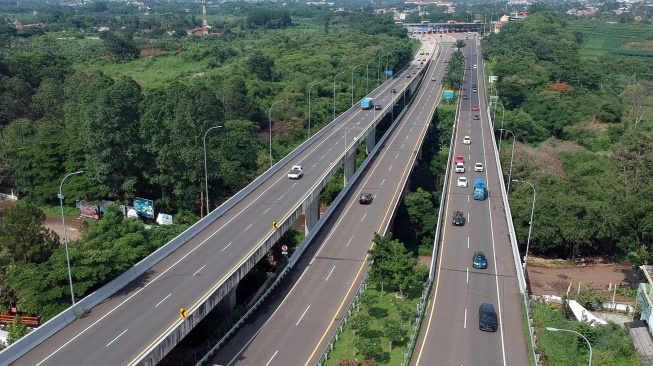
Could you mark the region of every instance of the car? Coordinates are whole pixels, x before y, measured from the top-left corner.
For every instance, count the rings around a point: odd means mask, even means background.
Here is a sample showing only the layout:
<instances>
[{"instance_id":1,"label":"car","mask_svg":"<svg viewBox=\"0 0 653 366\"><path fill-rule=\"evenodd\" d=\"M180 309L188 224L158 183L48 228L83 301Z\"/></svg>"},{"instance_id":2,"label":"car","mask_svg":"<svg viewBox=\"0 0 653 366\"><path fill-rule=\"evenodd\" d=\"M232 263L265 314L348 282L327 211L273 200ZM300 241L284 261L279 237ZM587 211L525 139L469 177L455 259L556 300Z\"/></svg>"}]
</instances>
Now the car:
<instances>
[{"instance_id":1,"label":"car","mask_svg":"<svg viewBox=\"0 0 653 366\"><path fill-rule=\"evenodd\" d=\"M412 74L416 74L416 71L412 71Z\"/></svg>"},{"instance_id":2,"label":"car","mask_svg":"<svg viewBox=\"0 0 653 366\"><path fill-rule=\"evenodd\" d=\"M486 303L482 303L479 307L479 330L484 331L496 332L498 327L497 315L492 304Z\"/></svg>"},{"instance_id":3,"label":"car","mask_svg":"<svg viewBox=\"0 0 653 366\"><path fill-rule=\"evenodd\" d=\"M466 94L464 94L463 97L463 99L468 99L468 95Z\"/></svg>"},{"instance_id":4,"label":"car","mask_svg":"<svg viewBox=\"0 0 653 366\"><path fill-rule=\"evenodd\" d=\"M382 105L380 104L375 104L374 107L375 110L380 110L382 109Z\"/></svg>"},{"instance_id":5,"label":"car","mask_svg":"<svg viewBox=\"0 0 653 366\"><path fill-rule=\"evenodd\" d=\"M477 65L475 63L473 66L474 69L477 69Z\"/></svg>"},{"instance_id":6,"label":"car","mask_svg":"<svg viewBox=\"0 0 653 366\"><path fill-rule=\"evenodd\" d=\"M472 107L472 111L478 111L479 109L477 105L473 105Z\"/></svg>"},{"instance_id":7,"label":"car","mask_svg":"<svg viewBox=\"0 0 653 366\"><path fill-rule=\"evenodd\" d=\"M432 81L436 81L436 77L432 77L431 80Z\"/></svg>"},{"instance_id":8,"label":"car","mask_svg":"<svg viewBox=\"0 0 653 366\"><path fill-rule=\"evenodd\" d=\"M478 161L475 165L475 172L483 172L484 168L483 164L479 162Z\"/></svg>"},{"instance_id":9,"label":"car","mask_svg":"<svg viewBox=\"0 0 653 366\"><path fill-rule=\"evenodd\" d=\"M465 218L464 215L462 211L456 211L453 213L453 217L452 224L455 226L464 226L465 222Z\"/></svg>"},{"instance_id":10,"label":"car","mask_svg":"<svg viewBox=\"0 0 653 366\"><path fill-rule=\"evenodd\" d=\"M417 61L421 61L421 57L420 59L418 56Z\"/></svg>"},{"instance_id":11,"label":"car","mask_svg":"<svg viewBox=\"0 0 653 366\"><path fill-rule=\"evenodd\" d=\"M457 181L457 186L460 187L464 188L468 187L468 181L466 177L459 177Z\"/></svg>"},{"instance_id":12,"label":"car","mask_svg":"<svg viewBox=\"0 0 653 366\"><path fill-rule=\"evenodd\" d=\"M464 163L464 157L461 155L459 155L455 157L454 164L460 163Z\"/></svg>"},{"instance_id":13,"label":"car","mask_svg":"<svg viewBox=\"0 0 653 366\"><path fill-rule=\"evenodd\" d=\"M476 56L477 55L474 51L473 55Z\"/></svg>"},{"instance_id":14,"label":"car","mask_svg":"<svg viewBox=\"0 0 653 366\"><path fill-rule=\"evenodd\" d=\"M448 63L448 59L447 61L445 58L444 63Z\"/></svg>"},{"instance_id":15,"label":"car","mask_svg":"<svg viewBox=\"0 0 653 366\"><path fill-rule=\"evenodd\" d=\"M479 120L480 118L480 116L476 114L476 115L473 116L474 121L475 120Z\"/></svg>"},{"instance_id":16,"label":"car","mask_svg":"<svg viewBox=\"0 0 653 366\"><path fill-rule=\"evenodd\" d=\"M462 163L457 163L455 166L455 172L458 173L464 173L465 171L464 164Z\"/></svg>"},{"instance_id":17,"label":"car","mask_svg":"<svg viewBox=\"0 0 653 366\"><path fill-rule=\"evenodd\" d=\"M469 67L466 67L466 70L471 70L471 67L467 66Z\"/></svg>"},{"instance_id":18,"label":"car","mask_svg":"<svg viewBox=\"0 0 653 366\"><path fill-rule=\"evenodd\" d=\"M304 173L303 169L301 165L294 165L288 173L288 175L287 175L289 179L300 179L303 177Z\"/></svg>"},{"instance_id":19,"label":"car","mask_svg":"<svg viewBox=\"0 0 653 366\"><path fill-rule=\"evenodd\" d=\"M477 84L472 84L472 88L476 89L477 88Z\"/></svg>"},{"instance_id":20,"label":"car","mask_svg":"<svg viewBox=\"0 0 653 366\"><path fill-rule=\"evenodd\" d=\"M469 145L471 144L471 140L469 136L464 136L463 140L463 144Z\"/></svg>"},{"instance_id":21,"label":"car","mask_svg":"<svg viewBox=\"0 0 653 366\"><path fill-rule=\"evenodd\" d=\"M429 52L426 52L426 55L429 55ZM431 43L433 43L432 41Z\"/></svg>"},{"instance_id":22,"label":"car","mask_svg":"<svg viewBox=\"0 0 653 366\"><path fill-rule=\"evenodd\" d=\"M396 88L392 88L391 91L391 93L396 93L396 91L397 93Z\"/></svg>"},{"instance_id":23,"label":"car","mask_svg":"<svg viewBox=\"0 0 653 366\"><path fill-rule=\"evenodd\" d=\"M405 77L407 78L411 78L411 75L409 74Z\"/></svg>"},{"instance_id":24,"label":"car","mask_svg":"<svg viewBox=\"0 0 653 366\"><path fill-rule=\"evenodd\" d=\"M373 196L371 193L367 193L363 192L359 197L359 203L362 204L371 204L373 200Z\"/></svg>"},{"instance_id":25,"label":"car","mask_svg":"<svg viewBox=\"0 0 653 366\"><path fill-rule=\"evenodd\" d=\"M475 251L473 255L473 268L479 269L483 269L487 268L487 259L485 253L482 251Z\"/></svg>"}]
</instances>

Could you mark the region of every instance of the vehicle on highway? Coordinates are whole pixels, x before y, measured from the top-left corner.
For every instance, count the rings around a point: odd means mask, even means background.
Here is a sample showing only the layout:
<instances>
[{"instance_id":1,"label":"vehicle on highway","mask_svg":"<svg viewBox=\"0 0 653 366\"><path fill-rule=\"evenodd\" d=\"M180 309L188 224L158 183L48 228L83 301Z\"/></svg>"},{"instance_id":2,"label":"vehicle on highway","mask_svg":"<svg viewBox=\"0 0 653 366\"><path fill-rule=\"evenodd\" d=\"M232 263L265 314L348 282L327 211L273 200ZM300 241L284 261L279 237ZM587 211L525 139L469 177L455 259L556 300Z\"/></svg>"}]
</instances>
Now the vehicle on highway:
<instances>
[{"instance_id":1,"label":"vehicle on highway","mask_svg":"<svg viewBox=\"0 0 653 366\"><path fill-rule=\"evenodd\" d=\"M473 111L478 111L479 109L477 105L473 105L472 108Z\"/></svg>"},{"instance_id":2,"label":"vehicle on highway","mask_svg":"<svg viewBox=\"0 0 653 366\"><path fill-rule=\"evenodd\" d=\"M497 317L496 313L492 304L486 303L482 303L479 307L479 329L483 331L487 331L494 332L497 330L498 324Z\"/></svg>"},{"instance_id":3,"label":"vehicle on highway","mask_svg":"<svg viewBox=\"0 0 653 366\"><path fill-rule=\"evenodd\" d=\"M457 186L460 187L464 188L468 187L468 181L466 177L459 177L457 181Z\"/></svg>"},{"instance_id":4,"label":"vehicle on highway","mask_svg":"<svg viewBox=\"0 0 653 366\"><path fill-rule=\"evenodd\" d=\"M475 172L483 172L484 168L483 164L479 162L478 161L475 165Z\"/></svg>"},{"instance_id":5,"label":"vehicle on highway","mask_svg":"<svg viewBox=\"0 0 653 366\"><path fill-rule=\"evenodd\" d=\"M304 174L303 169L301 165L294 165L288 173L288 178L291 179L301 179Z\"/></svg>"},{"instance_id":6,"label":"vehicle on highway","mask_svg":"<svg viewBox=\"0 0 653 366\"><path fill-rule=\"evenodd\" d=\"M466 70L471 70L471 67L467 66L469 67L466 67Z\"/></svg>"},{"instance_id":7,"label":"vehicle on highway","mask_svg":"<svg viewBox=\"0 0 653 366\"><path fill-rule=\"evenodd\" d=\"M409 74L405 77L407 78L411 78L411 75Z\"/></svg>"},{"instance_id":8,"label":"vehicle on highway","mask_svg":"<svg viewBox=\"0 0 653 366\"><path fill-rule=\"evenodd\" d=\"M483 269L487 268L487 259L485 253L482 251L475 251L473 255L473 268L479 269Z\"/></svg>"},{"instance_id":9,"label":"vehicle on highway","mask_svg":"<svg viewBox=\"0 0 653 366\"><path fill-rule=\"evenodd\" d=\"M465 218L464 215L462 211L456 211L453 213L453 217L452 224L455 226L464 226L465 222Z\"/></svg>"},{"instance_id":10,"label":"vehicle on highway","mask_svg":"<svg viewBox=\"0 0 653 366\"><path fill-rule=\"evenodd\" d=\"M480 118L480 116L478 115L474 115L473 118L475 120L479 120Z\"/></svg>"},{"instance_id":11,"label":"vehicle on highway","mask_svg":"<svg viewBox=\"0 0 653 366\"><path fill-rule=\"evenodd\" d=\"M416 71L412 71L412 74L416 74Z\"/></svg>"},{"instance_id":12,"label":"vehicle on highway","mask_svg":"<svg viewBox=\"0 0 653 366\"><path fill-rule=\"evenodd\" d=\"M391 91L391 93L396 93L396 91L397 93L396 88L392 88Z\"/></svg>"},{"instance_id":13,"label":"vehicle on highway","mask_svg":"<svg viewBox=\"0 0 653 366\"><path fill-rule=\"evenodd\" d=\"M436 79L437 78L433 77L432 76L431 81L436 81Z\"/></svg>"},{"instance_id":14,"label":"vehicle on highway","mask_svg":"<svg viewBox=\"0 0 653 366\"><path fill-rule=\"evenodd\" d=\"M468 145L471 144L471 140L469 136L464 136L463 140L463 144L464 144Z\"/></svg>"},{"instance_id":15,"label":"vehicle on highway","mask_svg":"<svg viewBox=\"0 0 653 366\"><path fill-rule=\"evenodd\" d=\"M458 173L464 173L465 171L464 164L462 163L457 163L455 167L455 172Z\"/></svg>"},{"instance_id":16,"label":"vehicle on highway","mask_svg":"<svg viewBox=\"0 0 653 366\"><path fill-rule=\"evenodd\" d=\"M477 93L477 89L475 88L473 88L472 91L473 93Z\"/></svg>"},{"instance_id":17,"label":"vehicle on highway","mask_svg":"<svg viewBox=\"0 0 653 366\"><path fill-rule=\"evenodd\" d=\"M477 69L477 65L475 63L473 66L474 69Z\"/></svg>"},{"instance_id":18,"label":"vehicle on highway","mask_svg":"<svg viewBox=\"0 0 653 366\"><path fill-rule=\"evenodd\" d=\"M360 103L360 105L361 109L366 110L373 109L374 107L374 103L373 98L364 98Z\"/></svg>"},{"instance_id":19,"label":"vehicle on highway","mask_svg":"<svg viewBox=\"0 0 653 366\"><path fill-rule=\"evenodd\" d=\"M359 203L362 204L371 204L373 200L373 195L370 193L361 193L360 197L359 198Z\"/></svg>"},{"instance_id":20,"label":"vehicle on highway","mask_svg":"<svg viewBox=\"0 0 653 366\"><path fill-rule=\"evenodd\" d=\"M448 63L448 59L447 61L445 58L444 63Z\"/></svg>"},{"instance_id":21,"label":"vehicle on highway","mask_svg":"<svg viewBox=\"0 0 653 366\"><path fill-rule=\"evenodd\" d=\"M464 94L463 97L463 99L468 99L468 95L466 94Z\"/></svg>"},{"instance_id":22,"label":"vehicle on highway","mask_svg":"<svg viewBox=\"0 0 653 366\"><path fill-rule=\"evenodd\" d=\"M461 155L459 155L455 157L454 164L460 163L464 163L464 157Z\"/></svg>"},{"instance_id":23,"label":"vehicle on highway","mask_svg":"<svg viewBox=\"0 0 653 366\"><path fill-rule=\"evenodd\" d=\"M476 56L477 55L474 51L473 55Z\"/></svg>"},{"instance_id":24,"label":"vehicle on highway","mask_svg":"<svg viewBox=\"0 0 653 366\"><path fill-rule=\"evenodd\" d=\"M472 84L472 88L477 88L477 84Z\"/></svg>"},{"instance_id":25,"label":"vehicle on highway","mask_svg":"<svg viewBox=\"0 0 653 366\"><path fill-rule=\"evenodd\" d=\"M484 200L487 198L488 194L487 185L485 180L481 178L476 178L474 181L474 185L473 196L474 200Z\"/></svg>"},{"instance_id":26,"label":"vehicle on highway","mask_svg":"<svg viewBox=\"0 0 653 366\"><path fill-rule=\"evenodd\" d=\"M375 110L380 110L382 109L382 105L380 104L375 104L374 107Z\"/></svg>"}]
</instances>

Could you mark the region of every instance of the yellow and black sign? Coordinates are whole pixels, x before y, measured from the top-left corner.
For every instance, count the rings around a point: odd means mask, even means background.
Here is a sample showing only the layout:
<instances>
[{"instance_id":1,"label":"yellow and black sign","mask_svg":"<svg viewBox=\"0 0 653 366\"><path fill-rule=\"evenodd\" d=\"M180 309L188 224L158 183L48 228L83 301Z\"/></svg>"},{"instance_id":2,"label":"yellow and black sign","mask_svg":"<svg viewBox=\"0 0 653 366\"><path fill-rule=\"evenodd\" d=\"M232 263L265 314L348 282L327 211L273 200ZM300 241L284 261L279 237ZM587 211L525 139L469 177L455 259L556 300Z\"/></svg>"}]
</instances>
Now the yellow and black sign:
<instances>
[{"instance_id":1,"label":"yellow and black sign","mask_svg":"<svg viewBox=\"0 0 653 366\"><path fill-rule=\"evenodd\" d=\"M187 310L184 308L180 308L180 316L185 319L187 318L188 314Z\"/></svg>"},{"instance_id":2,"label":"yellow and black sign","mask_svg":"<svg viewBox=\"0 0 653 366\"><path fill-rule=\"evenodd\" d=\"M276 229L279 227L279 223L275 221L272 222L272 226L275 230Z\"/></svg>"}]
</instances>

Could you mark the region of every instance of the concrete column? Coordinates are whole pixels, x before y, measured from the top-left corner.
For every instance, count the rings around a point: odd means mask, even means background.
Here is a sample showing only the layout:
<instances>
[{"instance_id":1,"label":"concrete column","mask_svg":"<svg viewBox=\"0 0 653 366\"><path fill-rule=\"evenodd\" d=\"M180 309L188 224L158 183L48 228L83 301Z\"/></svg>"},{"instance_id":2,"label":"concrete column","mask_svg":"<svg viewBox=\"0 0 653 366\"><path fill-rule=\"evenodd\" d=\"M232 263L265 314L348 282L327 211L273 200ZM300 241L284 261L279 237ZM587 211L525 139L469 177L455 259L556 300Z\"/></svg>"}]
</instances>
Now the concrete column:
<instances>
[{"instance_id":1,"label":"concrete column","mask_svg":"<svg viewBox=\"0 0 653 366\"><path fill-rule=\"evenodd\" d=\"M351 151L347 154L346 155L344 162L344 184L346 185L350 178L354 175L355 171L355 165L356 157L357 145L353 146Z\"/></svg>"},{"instance_id":2,"label":"concrete column","mask_svg":"<svg viewBox=\"0 0 653 366\"><path fill-rule=\"evenodd\" d=\"M374 129L371 129L366 137L366 151L368 155L374 148L376 143L375 136L376 131L376 127L372 128Z\"/></svg>"},{"instance_id":3,"label":"concrete column","mask_svg":"<svg viewBox=\"0 0 653 366\"><path fill-rule=\"evenodd\" d=\"M320 199L319 195L314 198L312 202L310 203L306 209L305 216L305 235L308 235L318 221L320 217Z\"/></svg>"},{"instance_id":4,"label":"concrete column","mask_svg":"<svg viewBox=\"0 0 653 366\"><path fill-rule=\"evenodd\" d=\"M236 305L236 288L238 287L233 287L226 296L221 299L217 306L218 307L218 311L225 314L231 314Z\"/></svg>"}]
</instances>

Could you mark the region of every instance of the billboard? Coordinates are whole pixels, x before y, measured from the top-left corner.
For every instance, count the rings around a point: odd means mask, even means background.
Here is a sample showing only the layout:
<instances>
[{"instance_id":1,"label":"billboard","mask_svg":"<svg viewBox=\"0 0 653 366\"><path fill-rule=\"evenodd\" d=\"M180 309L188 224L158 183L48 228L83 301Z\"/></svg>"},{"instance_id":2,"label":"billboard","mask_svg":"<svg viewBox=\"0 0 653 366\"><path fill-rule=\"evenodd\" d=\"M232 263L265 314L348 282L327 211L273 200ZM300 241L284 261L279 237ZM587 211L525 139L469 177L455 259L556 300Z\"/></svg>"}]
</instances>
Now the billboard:
<instances>
[{"instance_id":1,"label":"billboard","mask_svg":"<svg viewBox=\"0 0 653 366\"><path fill-rule=\"evenodd\" d=\"M84 217L91 218L98 220L100 219L100 209L98 205L94 204L87 200L81 200L79 203L80 212L80 216Z\"/></svg>"},{"instance_id":2,"label":"billboard","mask_svg":"<svg viewBox=\"0 0 653 366\"><path fill-rule=\"evenodd\" d=\"M391 70L386 70L386 76L391 78L393 75L393 71Z\"/></svg>"},{"instance_id":3,"label":"billboard","mask_svg":"<svg viewBox=\"0 0 653 366\"><path fill-rule=\"evenodd\" d=\"M454 90L444 90L443 93L444 98L447 99L453 99L454 97Z\"/></svg>"},{"instance_id":4,"label":"billboard","mask_svg":"<svg viewBox=\"0 0 653 366\"><path fill-rule=\"evenodd\" d=\"M133 206L136 212L141 216L149 218L154 219L153 201L141 198L134 198Z\"/></svg>"},{"instance_id":5,"label":"billboard","mask_svg":"<svg viewBox=\"0 0 653 366\"><path fill-rule=\"evenodd\" d=\"M157 224L162 225L172 225L173 223L173 219L172 215L168 214L159 213L156 220Z\"/></svg>"}]
</instances>

